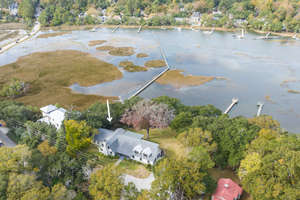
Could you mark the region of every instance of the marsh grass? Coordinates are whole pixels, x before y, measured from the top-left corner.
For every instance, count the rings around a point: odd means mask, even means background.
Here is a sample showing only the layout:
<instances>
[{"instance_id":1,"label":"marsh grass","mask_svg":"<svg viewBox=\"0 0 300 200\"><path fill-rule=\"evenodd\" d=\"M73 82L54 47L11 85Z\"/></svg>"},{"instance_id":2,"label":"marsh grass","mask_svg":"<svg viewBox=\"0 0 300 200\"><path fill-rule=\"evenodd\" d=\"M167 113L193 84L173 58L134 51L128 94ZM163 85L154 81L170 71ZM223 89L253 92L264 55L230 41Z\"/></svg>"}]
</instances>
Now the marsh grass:
<instances>
[{"instance_id":1,"label":"marsh grass","mask_svg":"<svg viewBox=\"0 0 300 200\"><path fill-rule=\"evenodd\" d=\"M74 94L68 87L73 84L77 83L82 86L89 86L101 83L108 82L122 78L122 74L116 66L97 59L91 56L87 53L71 50L61 50L52 52L34 53L20 58L14 63L6 65L0 68L0 89L5 84L9 82L12 78L16 78L30 84L30 89L26 95L15 100L39 107L45 105L58 103L67 108L72 105L79 109L85 108L97 101L104 100L104 97L92 95ZM108 99L116 99L112 97Z\"/></svg>"},{"instance_id":2,"label":"marsh grass","mask_svg":"<svg viewBox=\"0 0 300 200\"><path fill-rule=\"evenodd\" d=\"M170 70L160 77L157 81L158 83L166 85L166 84L171 85L176 88L179 88L187 86L196 86L204 84L211 81L215 79L215 77L207 76L195 76L189 75L185 76L182 72L184 71L178 70Z\"/></svg>"},{"instance_id":3,"label":"marsh grass","mask_svg":"<svg viewBox=\"0 0 300 200\"><path fill-rule=\"evenodd\" d=\"M61 32L49 33L41 34L36 38L47 38L60 36L72 33L69 31L63 31L65 32Z\"/></svg>"},{"instance_id":4,"label":"marsh grass","mask_svg":"<svg viewBox=\"0 0 300 200\"><path fill-rule=\"evenodd\" d=\"M150 56L148 54L144 53L139 53L135 56L138 58L144 58Z\"/></svg>"},{"instance_id":5,"label":"marsh grass","mask_svg":"<svg viewBox=\"0 0 300 200\"><path fill-rule=\"evenodd\" d=\"M1 35L0 36L0 42L5 40L17 37L19 33L19 31L13 31L13 32Z\"/></svg>"},{"instance_id":6,"label":"marsh grass","mask_svg":"<svg viewBox=\"0 0 300 200\"><path fill-rule=\"evenodd\" d=\"M115 48L112 46L101 46L96 48L96 49L100 51L109 51Z\"/></svg>"},{"instance_id":7,"label":"marsh grass","mask_svg":"<svg viewBox=\"0 0 300 200\"><path fill-rule=\"evenodd\" d=\"M125 68L123 69L129 72L136 72L147 71L147 68L135 65L134 64L133 62L129 61L121 61L119 64L119 66Z\"/></svg>"},{"instance_id":8,"label":"marsh grass","mask_svg":"<svg viewBox=\"0 0 300 200\"><path fill-rule=\"evenodd\" d=\"M134 48L132 47L115 47L109 51L109 54L115 56L130 56L134 54L135 52L134 53Z\"/></svg>"},{"instance_id":9,"label":"marsh grass","mask_svg":"<svg viewBox=\"0 0 300 200\"><path fill-rule=\"evenodd\" d=\"M144 65L149 68L156 68L165 67L166 65L165 61L161 60L149 60L151 61L146 61Z\"/></svg>"},{"instance_id":10,"label":"marsh grass","mask_svg":"<svg viewBox=\"0 0 300 200\"><path fill-rule=\"evenodd\" d=\"M94 41L89 41L89 44L87 45L92 46L101 45L105 43L106 42L108 41L105 40L92 40Z\"/></svg>"}]
</instances>

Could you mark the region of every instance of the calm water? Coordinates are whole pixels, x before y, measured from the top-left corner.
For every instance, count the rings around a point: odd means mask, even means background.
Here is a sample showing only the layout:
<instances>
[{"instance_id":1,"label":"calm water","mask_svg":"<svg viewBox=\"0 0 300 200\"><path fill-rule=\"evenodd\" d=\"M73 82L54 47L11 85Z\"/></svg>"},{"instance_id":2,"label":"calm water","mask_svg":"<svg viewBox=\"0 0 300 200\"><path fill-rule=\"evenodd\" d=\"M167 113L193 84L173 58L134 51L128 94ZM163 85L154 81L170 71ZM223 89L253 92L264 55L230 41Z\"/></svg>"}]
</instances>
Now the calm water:
<instances>
[{"instance_id":1,"label":"calm water","mask_svg":"<svg viewBox=\"0 0 300 200\"><path fill-rule=\"evenodd\" d=\"M233 116L242 115L248 117L254 116L257 111L256 102L264 102L265 106L262 113L271 115L281 123L282 127L292 132L300 133L300 107L299 103L300 94L287 93L289 89L300 90L300 41L282 40L254 40L258 35L248 33L246 40L238 40L233 38L231 33L216 32L211 35L205 35L200 32L189 30L143 30L140 34L134 29L120 29L111 34L111 29L100 29L96 32L82 31L74 31L70 34L52 38L42 39L34 38L19 45L0 55L0 66L15 61L20 57L35 52L63 49L72 49L87 52L100 59L118 65L119 61L127 60L132 61L136 64L143 65L146 60L161 59L159 43L166 53L170 65L174 68L184 70L185 74L225 77L228 80L216 80L200 86L177 89L171 86L154 83L141 94L142 97L151 98L163 95L179 98L186 105L199 105L212 104L223 110L230 104L233 97L239 98L240 102L229 114ZM88 87L82 87L76 84L70 87L75 91L86 94L93 94L111 96L119 96L124 99L134 92L153 76L164 69L160 68L144 72L130 73L123 71L124 79ZM146 53L151 55L147 58L136 58L136 56L120 57L111 56L106 52L97 51L95 47L88 47L88 40L104 40L109 41L103 45L124 46L133 46L137 53ZM291 81L286 84L281 83L287 80ZM265 96L271 97L268 101Z\"/></svg>"}]
</instances>

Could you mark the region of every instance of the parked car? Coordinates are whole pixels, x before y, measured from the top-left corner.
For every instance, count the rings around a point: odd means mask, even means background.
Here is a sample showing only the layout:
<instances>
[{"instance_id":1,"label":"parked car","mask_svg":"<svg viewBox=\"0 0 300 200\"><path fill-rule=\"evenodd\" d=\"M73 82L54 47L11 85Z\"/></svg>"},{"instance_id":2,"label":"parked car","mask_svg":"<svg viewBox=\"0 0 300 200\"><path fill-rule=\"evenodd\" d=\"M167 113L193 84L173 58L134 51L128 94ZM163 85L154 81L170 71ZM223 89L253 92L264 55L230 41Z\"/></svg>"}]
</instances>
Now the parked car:
<instances>
[{"instance_id":1,"label":"parked car","mask_svg":"<svg viewBox=\"0 0 300 200\"><path fill-rule=\"evenodd\" d=\"M0 147L4 146L3 142L0 140Z\"/></svg>"}]
</instances>

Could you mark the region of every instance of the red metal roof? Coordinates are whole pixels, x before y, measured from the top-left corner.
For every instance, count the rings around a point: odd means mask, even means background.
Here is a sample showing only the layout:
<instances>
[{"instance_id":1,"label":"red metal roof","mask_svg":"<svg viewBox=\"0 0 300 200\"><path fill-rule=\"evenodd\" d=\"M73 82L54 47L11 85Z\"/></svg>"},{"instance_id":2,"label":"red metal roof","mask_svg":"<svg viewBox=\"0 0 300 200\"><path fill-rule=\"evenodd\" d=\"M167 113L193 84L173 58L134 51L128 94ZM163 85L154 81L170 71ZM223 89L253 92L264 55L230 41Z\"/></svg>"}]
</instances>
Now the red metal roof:
<instances>
[{"instance_id":1,"label":"red metal roof","mask_svg":"<svg viewBox=\"0 0 300 200\"><path fill-rule=\"evenodd\" d=\"M222 178L218 180L218 184L217 188L215 192L212 196L212 200L234 200L234 198L238 198L238 195L242 195L243 190L242 189L241 187L230 179L228 178Z\"/></svg>"}]
</instances>

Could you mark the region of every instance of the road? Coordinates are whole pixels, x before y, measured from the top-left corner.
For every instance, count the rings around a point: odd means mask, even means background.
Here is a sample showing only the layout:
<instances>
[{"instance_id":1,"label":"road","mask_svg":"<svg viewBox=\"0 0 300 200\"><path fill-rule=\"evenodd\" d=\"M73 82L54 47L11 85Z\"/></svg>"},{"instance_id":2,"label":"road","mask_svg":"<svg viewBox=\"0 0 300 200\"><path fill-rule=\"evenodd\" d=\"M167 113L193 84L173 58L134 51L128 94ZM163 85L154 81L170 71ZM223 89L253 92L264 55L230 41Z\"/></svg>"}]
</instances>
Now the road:
<instances>
[{"instance_id":1,"label":"road","mask_svg":"<svg viewBox=\"0 0 300 200\"><path fill-rule=\"evenodd\" d=\"M0 139L4 144L4 146L11 147L17 146L16 145L10 138L7 138L9 137L5 134L7 134L9 130L8 128L0 127Z\"/></svg>"},{"instance_id":2,"label":"road","mask_svg":"<svg viewBox=\"0 0 300 200\"><path fill-rule=\"evenodd\" d=\"M36 22L35 25L32 30L31 33L21 38L19 38L12 42L1 48L0 53L0 54L3 53L16 45L30 38L39 32L40 28L40 23L38 22Z\"/></svg>"}]
</instances>

